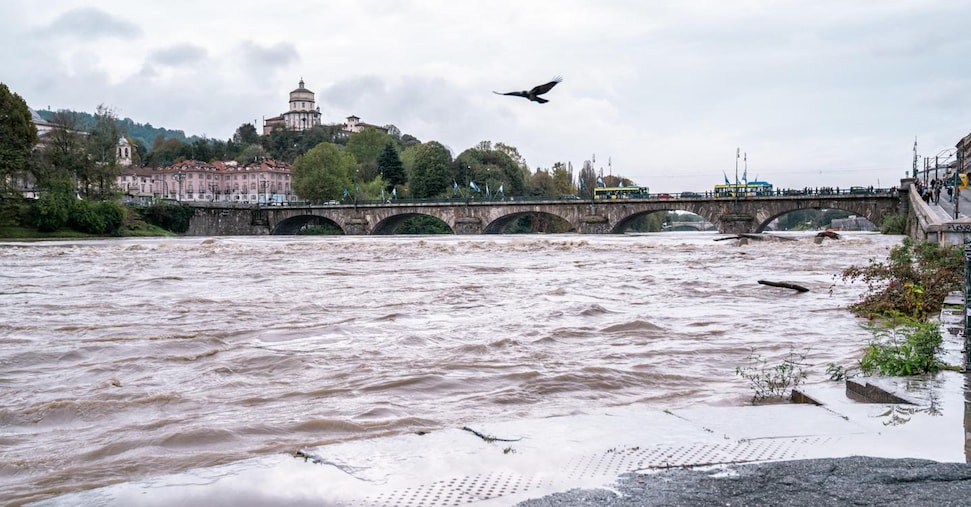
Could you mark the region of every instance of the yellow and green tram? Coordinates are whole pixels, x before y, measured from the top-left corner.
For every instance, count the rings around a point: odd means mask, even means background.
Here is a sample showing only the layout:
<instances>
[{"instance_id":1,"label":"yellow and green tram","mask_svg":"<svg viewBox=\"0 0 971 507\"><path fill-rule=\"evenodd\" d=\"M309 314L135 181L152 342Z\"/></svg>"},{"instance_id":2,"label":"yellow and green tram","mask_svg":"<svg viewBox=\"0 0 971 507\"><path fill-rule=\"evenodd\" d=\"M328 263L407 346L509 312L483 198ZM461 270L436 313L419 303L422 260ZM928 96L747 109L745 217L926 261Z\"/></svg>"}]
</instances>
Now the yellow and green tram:
<instances>
[{"instance_id":1,"label":"yellow and green tram","mask_svg":"<svg viewBox=\"0 0 971 507\"><path fill-rule=\"evenodd\" d=\"M732 197L769 196L774 195L773 184L762 181L753 181L750 182L723 184L714 185L714 197Z\"/></svg>"}]
</instances>

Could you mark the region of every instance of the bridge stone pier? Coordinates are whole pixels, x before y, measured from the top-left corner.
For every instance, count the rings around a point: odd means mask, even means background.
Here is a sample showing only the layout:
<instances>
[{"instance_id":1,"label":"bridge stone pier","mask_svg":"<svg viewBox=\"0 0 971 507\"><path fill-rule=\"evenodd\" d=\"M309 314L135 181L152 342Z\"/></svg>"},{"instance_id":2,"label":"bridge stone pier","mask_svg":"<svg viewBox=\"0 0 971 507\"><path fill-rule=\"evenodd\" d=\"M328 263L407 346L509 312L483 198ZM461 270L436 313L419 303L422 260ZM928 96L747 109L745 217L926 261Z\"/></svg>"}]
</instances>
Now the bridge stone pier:
<instances>
[{"instance_id":1,"label":"bridge stone pier","mask_svg":"<svg viewBox=\"0 0 971 507\"><path fill-rule=\"evenodd\" d=\"M770 222L780 215L802 209L842 209L863 217L878 225L889 215L907 209L907 195L899 196L896 190L878 190L870 193L850 194L746 197L737 199L704 197L659 199L578 200L574 199L480 201L461 200L428 202L397 201L360 204L338 204L307 206L236 207L212 205L196 207L187 235L292 235L309 224L324 224L339 228L346 235L393 235L399 226L410 218L421 215L434 217L445 223L456 234L501 234L508 225L525 215L551 215L565 220L574 232L582 234L624 233L633 221L646 214L680 210L698 214L713 224L723 233L755 233L763 231Z\"/></svg>"}]
</instances>

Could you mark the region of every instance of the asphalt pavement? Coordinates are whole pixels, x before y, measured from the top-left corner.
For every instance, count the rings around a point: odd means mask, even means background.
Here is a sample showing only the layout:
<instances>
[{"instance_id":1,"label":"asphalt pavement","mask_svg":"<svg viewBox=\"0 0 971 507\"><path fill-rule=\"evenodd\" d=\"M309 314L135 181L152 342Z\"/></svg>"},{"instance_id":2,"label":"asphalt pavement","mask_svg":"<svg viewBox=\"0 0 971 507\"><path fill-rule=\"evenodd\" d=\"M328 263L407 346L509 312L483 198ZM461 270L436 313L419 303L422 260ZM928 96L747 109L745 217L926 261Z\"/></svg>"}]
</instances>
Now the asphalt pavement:
<instances>
[{"instance_id":1,"label":"asphalt pavement","mask_svg":"<svg viewBox=\"0 0 971 507\"><path fill-rule=\"evenodd\" d=\"M611 507L628 507L679 506L683 507L736 506L932 506L955 507L971 505L971 465L964 463L946 463L915 459L891 459L868 457L851 457L838 459L818 459L738 465L701 470L695 469L673 469L651 474L623 474L612 489L573 490L519 503L517 507L552 507L581 505Z\"/></svg>"}]
</instances>

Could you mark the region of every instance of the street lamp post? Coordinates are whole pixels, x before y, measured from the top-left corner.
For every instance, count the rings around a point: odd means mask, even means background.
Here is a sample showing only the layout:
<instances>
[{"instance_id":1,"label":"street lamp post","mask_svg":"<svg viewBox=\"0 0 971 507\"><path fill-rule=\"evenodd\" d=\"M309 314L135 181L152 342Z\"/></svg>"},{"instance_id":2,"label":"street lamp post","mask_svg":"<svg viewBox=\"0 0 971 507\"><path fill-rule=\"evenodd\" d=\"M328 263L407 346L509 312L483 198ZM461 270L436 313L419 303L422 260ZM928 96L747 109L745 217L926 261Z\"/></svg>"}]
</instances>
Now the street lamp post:
<instances>
[{"instance_id":1,"label":"street lamp post","mask_svg":"<svg viewBox=\"0 0 971 507\"><path fill-rule=\"evenodd\" d=\"M959 219L960 186L960 175L964 170L962 156L962 152L959 148L956 152L955 186L954 199L954 219Z\"/></svg>"},{"instance_id":2,"label":"street lamp post","mask_svg":"<svg viewBox=\"0 0 971 507\"><path fill-rule=\"evenodd\" d=\"M177 201L181 202L181 198L183 193L183 181L185 177L185 173L182 171L180 171L173 176L178 180L179 185L177 197Z\"/></svg>"}]
</instances>

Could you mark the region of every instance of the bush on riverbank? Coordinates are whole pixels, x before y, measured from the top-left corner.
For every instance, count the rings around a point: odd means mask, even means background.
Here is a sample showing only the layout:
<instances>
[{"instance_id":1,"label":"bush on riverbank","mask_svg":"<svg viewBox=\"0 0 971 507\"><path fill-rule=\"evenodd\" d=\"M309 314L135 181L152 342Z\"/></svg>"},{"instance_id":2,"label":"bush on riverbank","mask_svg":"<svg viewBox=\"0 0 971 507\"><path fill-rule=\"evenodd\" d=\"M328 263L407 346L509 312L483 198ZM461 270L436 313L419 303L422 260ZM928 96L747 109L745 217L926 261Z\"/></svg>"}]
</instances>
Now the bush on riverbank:
<instances>
[{"instance_id":1,"label":"bush on riverbank","mask_svg":"<svg viewBox=\"0 0 971 507\"><path fill-rule=\"evenodd\" d=\"M895 235L901 235L906 233L906 223L907 218L906 214L900 213L895 213L884 218L881 224L880 231L882 234Z\"/></svg>"},{"instance_id":2,"label":"bush on riverbank","mask_svg":"<svg viewBox=\"0 0 971 507\"><path fill-rule=\"evenodd\" d=\"M107 236L158 236L171 235L171 232L147 223L132 209L114 201L95 201L81 200L60 194L53 193L39 199L5 198L0 202L0 238L34 239L102 237Z\"/></svg>"},{"instance_id":3,"label":"bush on riverbank","mask_svg":"<svg viewBox=\"0 0 971 507\"><path fill-rule=\"evenodd\" d=\"M863 373L868 375L876 373L893 376L906 376L939 371L944 365L937 357L942 348L943 340L936 322L920 322L904 317L899 317L892 320L889 326L874 330L875 340L870 343L860 363L860 368Z\"/></svg>"},{"instance_id":4,"label":"bush on riverbank","mask_svg":"<svg viewBox=\"0 0 971 507\"><path fill-rule=\"evenodd\" d=\"M959 247L927 242L915 242L909 238L905 238L901 244L892 248L886 262L871 261L867 266L852 266L844 270L840 275L843 280L852 282L859 280L867 284L867 290L861 301L850 306L851 311L858 316L891 318L902 315L924 322L929 315L939 314L946 296L951 292L961 288L963 276L963 256Z\"/></svg>"},{"instance_id":5,"label":"bush on riverbank","mask_svg":"<svg viewBox=\"0 0 971 507\"><path fill-rule=\"evenodd\" d=\"M862 280L868 288L861 301L852 305L849 309L856 315L878 320L873 329L875 337L869 344L859 364L859 371L868 375L876 373L894 376L908 376L939 371L945 366L937 357L941 350L943 341L937 321L929 318L940 314L944 300L949 293L961 288L964 271L963 253L959 247L927 242L917 242L905 237L902 244L892 248L886 262L871 261L866 267L852 266L844 270L841 275L844 280ZM827 371L834 380L850 376L843 367L830 364Z\"/></svg>"}]
</instances>

